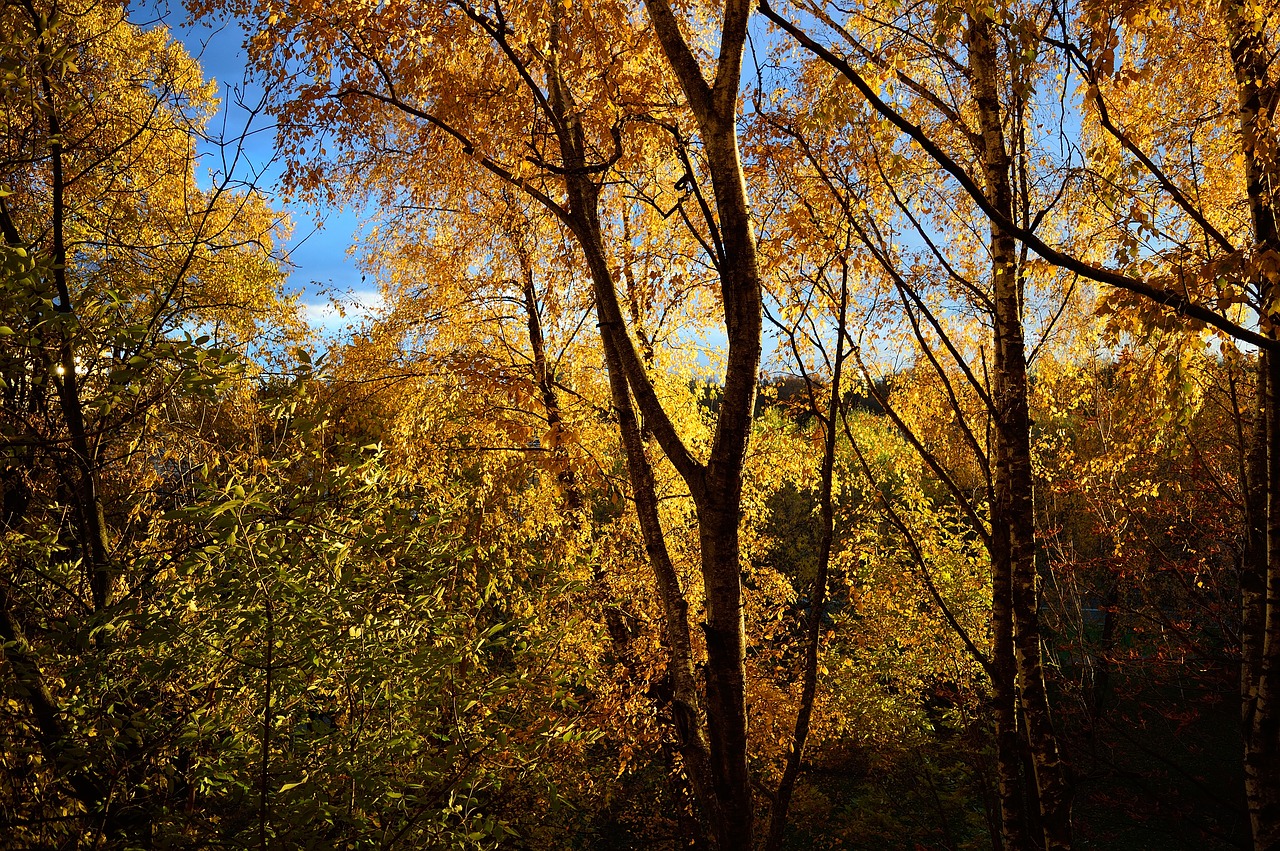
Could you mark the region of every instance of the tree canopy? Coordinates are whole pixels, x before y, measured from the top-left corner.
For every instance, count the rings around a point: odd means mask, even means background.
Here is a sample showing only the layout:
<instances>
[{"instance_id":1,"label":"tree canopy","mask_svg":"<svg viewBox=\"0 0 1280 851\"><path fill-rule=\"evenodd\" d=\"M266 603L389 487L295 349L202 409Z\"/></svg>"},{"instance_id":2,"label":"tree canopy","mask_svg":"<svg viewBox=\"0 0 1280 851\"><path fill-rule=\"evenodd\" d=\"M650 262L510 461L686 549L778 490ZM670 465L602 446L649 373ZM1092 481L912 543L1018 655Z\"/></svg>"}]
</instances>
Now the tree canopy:
<instances>
[{"instance_id":1,"label":"tree canopy","mask_svg":"<svg viewBox=\"0 0 1280 851\"><path fill-rule=\"evenodd\" d=\"M191 0L183 15L237 20L282 168L275 183L243 164L244 139L222 138L218 90L172 32L112 0L0 0L0 822L1 848L80 848L1045 849L1280 848L1280 241L1277 225L1280 8L1271 0L782 3L579 0ZM361 207L368 222L352 253L384 305L339 340L316 335L289 284L289 222L318 204Z\"/></svg>"}]
</instances>

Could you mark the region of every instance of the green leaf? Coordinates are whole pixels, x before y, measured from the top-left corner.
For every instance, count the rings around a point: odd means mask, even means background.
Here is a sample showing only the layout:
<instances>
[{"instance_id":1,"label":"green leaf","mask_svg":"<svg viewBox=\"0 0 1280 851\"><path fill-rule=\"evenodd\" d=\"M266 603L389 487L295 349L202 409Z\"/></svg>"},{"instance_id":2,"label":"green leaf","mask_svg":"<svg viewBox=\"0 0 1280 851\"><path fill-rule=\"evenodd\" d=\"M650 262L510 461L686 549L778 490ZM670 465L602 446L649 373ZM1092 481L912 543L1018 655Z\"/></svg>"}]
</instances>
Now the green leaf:
<instances>
[{"instance_id":1,"label":"green leaf","mask_svg":"<svg viewBox=\"0 0 1280 851\"><path fill-rule=\"evenodd\" d=\"M282 785L279 790L280 793L286 792L301 786L307 782L309 778L309 774L305 773L299 781Z\"/></svg>"}]
</instances>

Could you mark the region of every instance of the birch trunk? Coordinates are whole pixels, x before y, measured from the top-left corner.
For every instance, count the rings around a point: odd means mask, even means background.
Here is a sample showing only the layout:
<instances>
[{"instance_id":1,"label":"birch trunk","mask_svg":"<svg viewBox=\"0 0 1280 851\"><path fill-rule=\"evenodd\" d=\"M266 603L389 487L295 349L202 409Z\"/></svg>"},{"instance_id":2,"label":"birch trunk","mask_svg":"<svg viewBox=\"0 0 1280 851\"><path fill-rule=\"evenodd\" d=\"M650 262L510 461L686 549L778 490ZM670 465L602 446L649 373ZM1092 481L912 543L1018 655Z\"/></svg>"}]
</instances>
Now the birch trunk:
<instances>
[{"instance_id":1,"label":"birch trunk","mask_svg":"<svg viewBox=\"0 0 1280 851\"><path fill-rule=\"evenodd\" d=\"M1043 833L1036 845L1050 850L1071 848L1071 792L1066 765L1061 758L1044 679L1036 581L1033 498L1026 365L1021 309L1022 294L1016 241L1011 234L993 223L991 230L994 348L993 400L995 405L995 503L992 507L992 535L1008 538L995 548L993 561L1008 560L1008 566L997 565L993 573L1002 578L1007 569L1017 692L1033 774L1037 821ZM1007 221L1014 221L1013 193L999 92L999 61L990 18L981 14L971 18L968 31L969 67L978 117L986 198Z\"/></svg>"},{"instance_id":2,"label":"birch trunk","mask_svg":"<svg viewBox=\"0 0 1280 851\"><path fill-rule=\"evenodd\" d=\"M663 640L668 654L667 669L671 712L684 769L693 794L697 821L703 836L715 836L724 818L715 783L701 701L696 682L687 599L667 549L659 517L656 483L630 389L631 375L640 363L630 340L618 302L616 283L608 262L599 215L599 187L587 176L585 147L581 127L573 116L572 100L553 61L549 69L550 101L560 124L560 148L566 167L567 212L585 259L593 289L614 414L617 420L632 486L637 518L663 610ZM640 385L652 395L652 387Z\"/></svg>"},{"instance_id":3,"label":"birch trunk","mask_svg":"<svg viewBox=\"0 0 1280 851\"><path fill-rule=\"evenodd\" d=\"M1242 616L1242 656L1241 685L1246 797L1256 851L1280 850L1280 408L1280 361L1273 350L1259 352L1257 391L1258 405L1250 463L1251 479L1247 492L1248 521L1246 557L1241 582ZM1274 138L1273 124L1280 92L1271 80L1265 18L1238 0L1224 0L1220 5L1237 85L1238 107L1247 196L1254 230L1253 254L1259 256L1280 252L1273 192L1280 174L1267 134ZM1278 292L1266 277L1258 273L1253 281L1268 318L1275 307ZM1263 332L1273 341L1279 336L1272 320L1264 317Z\"/></svg>"},{"instance_id":4,"label":"birch trunk","mask_svg":"<svg viewBox=\"0 0 1280 851\"><path fill-rule=\"evenodd\" d=\"M705 588L707 661L704 669L708 735L717 813L715 840L720 851L746 851L753 846L754 808L747 758L747 710L745 696L745 642L739 532L744 463L752 421L761 350L762 296L754 235L736 129L741 69L751 5L744 0L727 0L724 6L719 53L710 84L685 38L668 0L646 0L645 4L664 53L682 89L699 130L714 195L715 220L706 223L713 230L728 351L722 400L707 462L699 465L669 427L628 340L622 352L630 383L647 421L657 416L656 438L688 485L698 513L702 579Z\"/></svg>"}]
</instances>

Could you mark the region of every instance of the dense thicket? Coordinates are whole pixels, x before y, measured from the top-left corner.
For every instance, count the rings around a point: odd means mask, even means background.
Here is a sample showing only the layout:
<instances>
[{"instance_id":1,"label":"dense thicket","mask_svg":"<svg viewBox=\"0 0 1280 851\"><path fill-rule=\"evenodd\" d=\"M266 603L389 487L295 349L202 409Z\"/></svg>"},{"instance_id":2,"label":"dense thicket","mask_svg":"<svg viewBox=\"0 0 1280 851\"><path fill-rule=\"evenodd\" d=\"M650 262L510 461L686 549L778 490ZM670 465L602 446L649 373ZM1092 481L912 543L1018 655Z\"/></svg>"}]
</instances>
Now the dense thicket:
<instances>
[{"instance_id":1,"label":"dense thicket","mask_svg":"<svg viewBox=\"0 0 1280 851\"><path fill-rule=\"evenodd\" d=\"M233 157L201 158L219 103L197 64L164 28L138 27L115 1L13 0L0 4L0 497L0 848L457 848L1280 848L1280 444L1275 287L1280 281L1274 3L816 3L539 2L228 0L192 9L247 20L249 59L287 167L277 198L244 181ZM285 288L284 203L363 203L373 216L358 254L387 308L322 357Z\"/></svg>"}]
</instances>

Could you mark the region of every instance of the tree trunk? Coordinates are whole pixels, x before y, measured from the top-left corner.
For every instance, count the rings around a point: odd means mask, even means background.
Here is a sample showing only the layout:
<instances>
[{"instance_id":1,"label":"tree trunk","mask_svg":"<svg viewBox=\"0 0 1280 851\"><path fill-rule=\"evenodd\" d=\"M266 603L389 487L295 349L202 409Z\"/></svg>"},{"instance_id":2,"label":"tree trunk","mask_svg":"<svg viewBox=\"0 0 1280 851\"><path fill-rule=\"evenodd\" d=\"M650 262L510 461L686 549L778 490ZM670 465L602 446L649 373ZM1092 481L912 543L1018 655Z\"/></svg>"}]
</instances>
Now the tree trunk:
<instances>
[{"instance_id":1,"label":"tree trunk","mask_svg":"<svg viewBox=\"0 0 1280 851\"><path fill-rule=\"evenodd\" d=\"M671 696L671 711L681 757L694 796L697 822L707 838L716 836L723 819L695 676L687 599L666 546L659 515L656 484L630 390L630 374L638 361L626 332L625 321L618 306L616 284L605 251L599 215L599 188L587 175L585 145L580 125L573 116L572 101L553 57L548 70L550 102L561 124L560 145L567 172L565 181L569 202L567 211L584 256L592 283L614 414L617 420L632 486L638 522L663 609L663 638L668 654L667 674Z\"/></svg>"},{"instance_id":2,"label":"tree trunk","mask_svg":"<svg viewBox=\"0 0 1280 851\"><path fill-rule=\"evenodd\" d=\"M1261 351L1258 359L1257 411L1246 496L1248 529L1241 581L1242 635L1241 695L1246 797L1256 851L1280 850L1280 408L1280 362L1275 352ZM1229 38L1229 49L1237 84L1238 106L1247 195L1253 221L1255 258L1280 252L1273 192L1280 177L1271 145L1259 135L1271 133L1280 91L1271 82L1265 17L1239 0L1225 0L1219 5ZM1263 307L1263 331L1271 340L1280 337L1270 317L1278 296L1274 285L1261 273L1253 279Z\"/></svg>"},{"instance_id":3,"label":"tree trunk","mask_svg":"<svg viewBox=\"0 0 1280 851\"><path fill-rule=\"evenodd\" d=\"M991 662L992 694L991 703L996 742L997 787L1001 813L1001 843L1003 851L1020 851L1031 847L1027 830L1025 786L1022 774L1022 747L1019 737L1018 695L1016 685L1016 663L1014 651L1014 620L1011 583L1011 564L1008 535L999 534L994 506L992 512L993 545L991 555L992 565ZM1004 484L997 475L996 487L1003 490Z\"/></svg>"},{"instance_id":4,"label":"tree trunk","mask_svg":"<svg viewBox=\"0 0 1280 851\"><path fill-rule=\"evenodd\" d=\"M104 514L98 491L95 453L90 445L79 386L74 346L73 306L66 273L67 259L65 228L66 212L63 135L51 81L57 77L45 20L28 7L30 22L39 39L40 83L49 134L49 152L51 191L52 276L56 310L64 319L55 325L58 336L58 362L52 377L68 432L76 470L73 485L80 551L88 578L94 610L104 609L110 600L111 576ZM17 244L20 240L16 232L5 234L7 241Z\"/></svg>"},{"instance_id":5,"label":"tree trunk","mask_svg":"<svg viewBox=\"0 0 1280 851\"><path fill-rule=\"evenodd\" d=\"M628 336L613 288L597 293L603 331L611 336L639 406L660 445L690 489L698 515L702 575L705 592L707 661L704 670L708 735L716 812L714 822L715 841L720 851L746 851L752 847L754 811L747 757L747 712L745 694L745 640L739 541L743 468L752 421L761 350L762 298L755 241L736 131L741 66L751 8L747 0L727 0L722 21L720 47L712 83L706 81L699 60L689 46L668 0L645 0L659 42L697 124L714 194L715 217L706 218L715 248L712 259L718 271L728 350L721 404L707 462L703 466L692 457L667 418Z\"/></svg>"},{"instance_id":6,"label":"tree trunk","mask_svg":"<svg viewBox=\"0 0 1280 851\"><path fill-rule=\"evenodd\" d=\"M745 648L739 543L743 467L752 420L761 345L762 298L752 226L736 132L740 72L750 7L745 0L727 0L721 35L721 49L714 84L708 85L667 0L646 0L660 42L698 124L714 193L716 217L705 220L715 246L712 259L719 273L728 347L724 390L708 461L703 465L690 453L662 404L628 330L604 246L599 214L600 188L587 161L585 139L576 108L558 66L559 24L553 19L547 68L548 98L560 147L568 206L560 211L581 245L593 285L596 311L642 530L663 601L675 707L685 763L704 824L720 851L752 848L753 804L747 758L747 715L745 697ZM658 518L656 494L635 410L687 485L697 510L706 613L705 728L700 723L696 688L692 688L692 660L686 600L668 556Z\"/></svg>"},{"instance_id":7,"label":"tree trunk","mask_svg":"<svg viewBox=\"0 0 1280 851\"><path fill-rule=\"evenodd\" d=\"M523 304L533 360L532 371L550 433L557 434L564 428L559 398L547 355L532 262L519 234L515 236L515 248L521 267ZM594 559L592 565L592 581L600 597L602 610L614 657L632 676L639 664L631 647L632 632L628 625L628 615L613 599L603 565L599 559ZM575 530L579 530L584 520L583 513L586 504L568 452L558 440L547 450L555 470L555 476L571 526Z\"/></svg>"},{"instance_id":8,"label":"tree trunk","mask_svg":"<svg viewBox=\"0 0 1280 851\"><path fill-rule=\"evenodd\" d=\"M117 831L109 813L104 812L108 799L99 780L81 766L82 759L75 753L76 744L70 737L62 718L62 711L49 689L34 648L27 641L23 630L15 616L9 589L4 582L0 582L0 636L5 646L5 659L21 694L32 710L33 731L46 763L70 786L72 792L84 807L92 824L100 825L105 833L115 837Z\"/></svg>"},{"instance_id":9,"label":"tree trunk","mask_svg":"<svg viewBox=\"0 0 1280 851\"><path fill-rule=\"evenodd\" d=\"M1033 496L1026 366L1021 309L1022 296L1016 242L1012 235L993 224L991 230L994 348L993 400L995 407L995 503L992 507L992 536L1003 538L995 549L993 561L1008 560L1008 591L1013 623L1014 664L1019 702L1034 778L1034 795L1044 848L1051 850L1071 848L1071 793L1067 770L1058 750L1043 673L1036 579ZM982 164L988 201L1006 220L1014 220L1013 193L997 83L999 66L990 17L982 14L971 17L967 34L970 73L979 122ZM1002 579L1006 568L998 563L992 571Z\"/></svg>"},{"instance_id":10,"label":"tree trunk","mask_svg":"<svg viewBox=\"0 0 1280 851\"><path fill-rule=\"evenodd\" d=\"M1259 851L1273 851L1280 848L1280 429L1277 414L1277 389L1280 385L1280 358L1271 353L1265 359L1268 369L1265 398L1268 406L1267 521L1267 566L1265 588L1265 609L1259 661L1253 672L1255 676L1252 692L1252 713L1246 735L1245 774L1246 794L1255 848Z\"/></svg>"},{"instance_id":11,"label":"tree trunk","mask_svg":"<svg viewBox=\"0 0 1280 851\"><path fill-rule=\"evenodd\" d=\"M843 415L842 376L846 353L845 344L847 329L849 266L845 260L842 264L841 285L836 324L836 345L826 415L819 409L812 383L798 351L796 360L809 387L812 410L824 430L823 452L819 474L820 541L816 568L811 590L802 675L802 690L788 758L771 807L766 851L778 851L782 845L789 807L800 771L817 691L818 664L823 616L825 612L828 578L835 537L835 510L833 490L838 422Z\"/></svg>"},{"instance_id":12,"label":"tree trunk","mask_svg":"<svg viewBox=\"0 0 1280 851\"><path fill-rule=\"evenodd\" d=\"M714 784L710 752L695 675L687 599L666 546L660 523L655 479L645 451L644 442L612 335L602 335L612 399L627 462L639 524L663 611L663 638L668 654L667 675L670 692L670 709L685 773L692 789L698 823L705 837L716 836L716 825L722 821L720 801Z\"/></svg>"}]
</instances>

